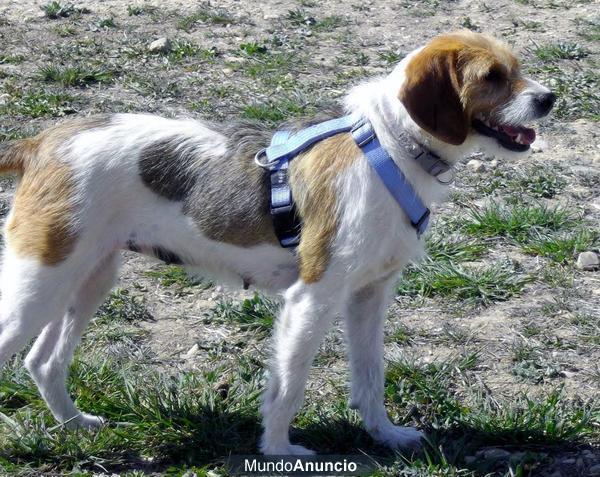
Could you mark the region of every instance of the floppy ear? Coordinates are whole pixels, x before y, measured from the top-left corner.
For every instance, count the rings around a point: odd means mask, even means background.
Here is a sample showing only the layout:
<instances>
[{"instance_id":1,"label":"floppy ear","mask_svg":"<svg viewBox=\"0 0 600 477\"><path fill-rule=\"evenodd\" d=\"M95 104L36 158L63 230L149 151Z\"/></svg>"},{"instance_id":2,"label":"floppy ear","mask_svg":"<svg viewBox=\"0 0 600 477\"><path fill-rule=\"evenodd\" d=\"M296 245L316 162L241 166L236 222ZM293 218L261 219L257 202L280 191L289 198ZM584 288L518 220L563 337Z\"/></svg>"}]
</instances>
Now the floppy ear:
<instances>
[{"instance_id":1,"label":"floppy ear","mask_svg":"<svg viewBox=\"0 0 600 477\"><path fill-rule=\"evenodd\" d=\"M412 119L422 128L435 137L449 144L458 145L464 142L469 130L469 118L462 105L459 94L460 86L457 68L458 50L454 48L443 49L426 47L409 62L406 69L406 79L399 93L399 97Z\"/></svg>"}]
</instances>

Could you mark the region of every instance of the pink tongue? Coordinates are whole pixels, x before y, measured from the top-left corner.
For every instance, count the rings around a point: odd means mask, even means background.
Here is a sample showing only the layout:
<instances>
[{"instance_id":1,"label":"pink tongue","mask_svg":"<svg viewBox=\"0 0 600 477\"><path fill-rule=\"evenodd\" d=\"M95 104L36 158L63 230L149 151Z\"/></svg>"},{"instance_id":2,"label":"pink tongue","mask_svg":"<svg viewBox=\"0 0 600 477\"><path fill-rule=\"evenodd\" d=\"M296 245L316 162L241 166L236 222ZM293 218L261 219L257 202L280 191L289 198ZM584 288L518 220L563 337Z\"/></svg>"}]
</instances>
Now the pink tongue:
<instances>
[{"instance_id":1,"label":"pink tongue","mask_svg":"<svg viewBox=\"0 0 600 477\"><path fill-rule=\"evenodd\" d=\"M521 143L529 145L535 141L536 134L534 129L520 126L513 127L515 126L502 125L501 128L503 132L510 136L514 139L521 133Z\"/></svg>"}]
</instances>

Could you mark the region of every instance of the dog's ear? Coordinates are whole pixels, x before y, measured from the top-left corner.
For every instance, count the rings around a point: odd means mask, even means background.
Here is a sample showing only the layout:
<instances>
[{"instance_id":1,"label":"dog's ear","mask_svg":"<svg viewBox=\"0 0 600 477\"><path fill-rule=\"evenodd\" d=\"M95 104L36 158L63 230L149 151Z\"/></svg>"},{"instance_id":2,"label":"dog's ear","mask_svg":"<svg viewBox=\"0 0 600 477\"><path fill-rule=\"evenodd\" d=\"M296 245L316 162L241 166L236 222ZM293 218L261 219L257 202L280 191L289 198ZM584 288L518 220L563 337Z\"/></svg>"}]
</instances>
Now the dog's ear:
<instances>
[{"instance_id":1,"label":"dog's ear","mask_svg":"<svg viewBox=\"0 0 600 477\"><path fill-rule=\"evenodd\" d=\"M406 68L406 79L400 90L399 97L410 116L420 127L440 140L453 145L459 145L465 141L470 127L468 115L463 106L460 96L460 79L457 66L460 47L456 45L447 45L443 48L435 47L426 47L418 53L411 59Z\"/></svg>"}]
</instances>

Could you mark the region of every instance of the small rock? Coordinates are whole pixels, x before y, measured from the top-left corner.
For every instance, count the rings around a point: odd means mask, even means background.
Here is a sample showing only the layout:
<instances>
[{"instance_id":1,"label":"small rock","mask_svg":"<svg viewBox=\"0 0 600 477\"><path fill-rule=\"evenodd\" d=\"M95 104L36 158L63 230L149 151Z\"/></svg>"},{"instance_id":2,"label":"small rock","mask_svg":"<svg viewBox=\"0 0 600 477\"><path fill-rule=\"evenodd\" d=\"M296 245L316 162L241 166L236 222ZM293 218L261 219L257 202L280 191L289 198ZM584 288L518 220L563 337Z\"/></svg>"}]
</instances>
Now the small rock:
<instances>
[{"instance_id":1,"label":"small rock","mask_svg":"<svg viewBox=\"0 0 600 477\"><path fill-rule=\"evenodd\" d=\"M585 270L593 270L600 267L600 258L597 253L590 251L580 253L577 259L576 265L578 269Z\"/></svg>"},{"instance_id":2,"label":"small rock","mask_svg":"<svg viewBox=\"0 0 600 477\"><path fill-rule=\"evenodd\" d=\"M588 470L590 476L600 476L600 464L597 464L589 468L589 472Z\"/></svg>"},{"instance_id":3,"label":"small rock","mask_svg":"<svg viewBox=\"0 0 600 477\"><path fill-rule=\"evenodd\" d=\"M542 152L546 149L548 145L546 141L542 139L536 139L530 146L532 152L537 153Z\"/></svg>"},{"instance_id":4,"label":"small rock","mask_svg":"<svg viewBox=\"0 0 600 477\"><path fill-rule=\"evenodd\" d=\"M473 159L468 162L466 166L470 171L477 172L481 172L485 171L485 166L482 161L475 159Z\"/></svg>"},{"instance_id":5,"label":"small rock","mask_svg":"<svg viewBox=\"0 0 600 477\"><path fill-rule=\"evenodd\" d=\"M279 16L276 14L271 13L267 14L264 14L263 19L266 20L274 20L278 18Z\"/></svg>"},{"instance_id":6,"label":"small rock","mask_svg":"<svg viewBox=\"0 0 600 477\"><path fill-rule=\"evenodd\" d=\"M194 356L198 353L199 349L199 347L197 343L196 343L185 353L185 357L189 358Z\"/></svg>"},{"instance_id":7,"label":"small rock","mask_svg":"<svg viewBox=\"0 0 600 477\"><path fill-rule=\"evenodd\" d=\"M222 69L223 74L227 75L228 76L233 74L233 70L230 68L226 68Z\"/></svg>"},{"instance_id":8,"label":"small rock","mask_svg":"<svg viewBox=\"0 0 600 477\"><path fill-rule=\"evenodd\" d=\"M569 458L562 460L562 464L567 465L572 465L576 463L576 460L573 458Z\"/></svg>"},{"instance_id":9,"label":"small rock","mask_svg":"<svg viewBox=\"0 0 600 477\"><path fill-rule=\"evenodd\" d=\"M497 168L499 163L497 159L494 159L489 162L489 166L492 170L493 169Z\"/></svg>"},{"instance_id":10,"label":"small rock","mask_svg":"<svg viewBox=\"0 0 600 477\"><path fill-rule=\"evenodd\" d=\"M169 39L165 37L162 37L152 42L148 47L148 51L152 53L162 53L170 51L171 47L171 43Z\"/></svg>"}]
</instances>

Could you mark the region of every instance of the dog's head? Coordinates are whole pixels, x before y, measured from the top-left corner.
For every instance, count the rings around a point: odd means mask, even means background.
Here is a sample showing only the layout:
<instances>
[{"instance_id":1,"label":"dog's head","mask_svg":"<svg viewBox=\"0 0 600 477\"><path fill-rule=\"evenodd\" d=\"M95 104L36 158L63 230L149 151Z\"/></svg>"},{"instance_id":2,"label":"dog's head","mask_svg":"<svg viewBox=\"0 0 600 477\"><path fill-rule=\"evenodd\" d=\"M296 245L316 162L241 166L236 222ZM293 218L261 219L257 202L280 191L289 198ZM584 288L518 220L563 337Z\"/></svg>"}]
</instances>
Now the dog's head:
<instances>
[{"instance_id":1,"label":"dog's head","mask_svg":"<svg viewBox=\"0 0 600 477\"><path fill-rule=\"evenodd\" d=\"M424 47L410 55L403 66L404 78L398 96L412 120L421 128L438 140L456 146L463 144L471 136L485 136L493 138L503 148L512 151L527 151L535 139L535 130L524 124L548 115L556 98L551 91L534 81L523 76L517 59L505 44L489 36L468 31L461 31L436 37Z\"/></svg>"}]
</instances>

